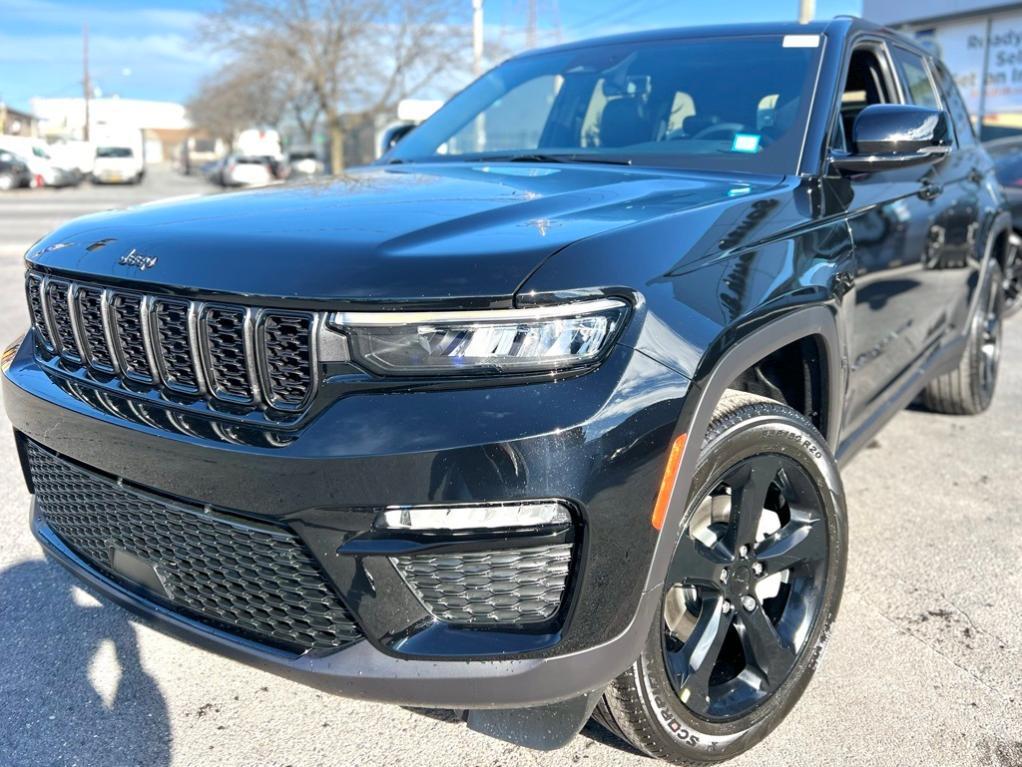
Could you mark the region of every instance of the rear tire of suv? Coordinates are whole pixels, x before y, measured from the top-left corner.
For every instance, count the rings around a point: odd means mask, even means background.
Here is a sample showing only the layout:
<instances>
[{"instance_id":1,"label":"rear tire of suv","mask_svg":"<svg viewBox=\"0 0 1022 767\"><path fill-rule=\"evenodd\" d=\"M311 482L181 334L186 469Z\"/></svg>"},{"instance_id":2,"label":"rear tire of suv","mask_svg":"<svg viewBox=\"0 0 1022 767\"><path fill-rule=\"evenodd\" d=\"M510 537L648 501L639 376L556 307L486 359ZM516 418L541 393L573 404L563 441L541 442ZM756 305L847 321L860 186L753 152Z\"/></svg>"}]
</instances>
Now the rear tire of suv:
<instances>
[{"instance_id":1,"label":"rear tire of suv","mask_svg":"<svg viewBox=\"0 0 1022 767\"><path fill-rule=\"evenodd\" d=\"M824 439L803 415L771 399L729 391L717 406L705 436L691 489L683 528L665 585L663 601L640 659L608 686L594 716L600 723L644 753L678 764L693 765L725 761L752 747L770 733L795 705L813 675L841 597L847 553L847 527L843 490L837 466Z\"/></svg>"},{"instance_id":2,"label":"rear tire of suv","mask_svg":"<svg viewBox=\"0 0 1022 767\"><path fill-rule=\"evenodd\" d=\"M923 390L923 403L928 409L938 413L954 415L974 415L985 411L991 403L996 386L1000 358L1005 297L1003 272L998 262L992 260L981 284L977 305L970 327L966 348L956 369L933 380Z\"/></svg>"}]
</instances>

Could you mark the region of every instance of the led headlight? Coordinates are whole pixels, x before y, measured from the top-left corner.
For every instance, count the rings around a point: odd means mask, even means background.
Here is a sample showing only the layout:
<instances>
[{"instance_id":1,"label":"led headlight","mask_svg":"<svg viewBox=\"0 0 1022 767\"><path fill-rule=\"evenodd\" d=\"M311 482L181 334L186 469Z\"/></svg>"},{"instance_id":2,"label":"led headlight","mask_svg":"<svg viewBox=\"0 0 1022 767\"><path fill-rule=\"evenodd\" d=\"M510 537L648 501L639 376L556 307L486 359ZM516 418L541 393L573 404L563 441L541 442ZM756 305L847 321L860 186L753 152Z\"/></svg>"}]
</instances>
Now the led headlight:
<instances>
[{"instance_id":1,"label":"led headlight","mask_svg":"<svg viewBox=\"0 0 1022 767\"><path fill-rule=\"evenodd\" d=\"M422 374L460 375L490 372L516 373L559 370L594 362L607 347L619 328L628 306L616 299L600 299L534 308L478 311L337 313L331 316L331 324L349 336L352 358L374 371L383 374L415 375Z\"/></svg>"}]
</instances>

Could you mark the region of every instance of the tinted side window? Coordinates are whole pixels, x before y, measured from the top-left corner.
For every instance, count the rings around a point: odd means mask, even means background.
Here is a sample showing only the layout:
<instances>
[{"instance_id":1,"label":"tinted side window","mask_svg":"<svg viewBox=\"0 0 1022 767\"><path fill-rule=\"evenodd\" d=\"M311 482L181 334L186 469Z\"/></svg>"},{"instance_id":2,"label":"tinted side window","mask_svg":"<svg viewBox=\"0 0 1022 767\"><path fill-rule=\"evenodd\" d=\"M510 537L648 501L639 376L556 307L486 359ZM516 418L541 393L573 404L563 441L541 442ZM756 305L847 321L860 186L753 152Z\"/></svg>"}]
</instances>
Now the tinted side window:
<instances>
[{"instance_id":1,"label":"tinted side window","mask_svg":"<svg viewBox=\"0 0 1022 767\"><path fill-rule=\"evenodd\" d=\"M846 150L853 134L854 122L858 115L865 107L876 104L893 103L896 99L878 55L878 49L872 44L854 50L850 58L847 75L841 98L840 111L840 119L836 120L831 141L832 147L841 150Z\"/></svg>"},{"instance_id":2,"label":"tinted side window","mask_svg":"<svg viewBox=\"0 0 1022 767\"><path fill-rule=\"evenodd\" d=\"M934 70L941 92L943 102L953 124L960 146L971 146L977 143L972 122L967 108L951 75L943 64L937 64Z\"/></svg>"},{"instance_id":3,"label":"tinted side window","mask_svg":"<svg viewBox=\"0 0 1022 767\"><path fill-rule=\"evenodd\" d=\"M914 104L930 108L939 108L939 102L924 61L919 55L895 46L892 50L893 57L900 72L907 99Z\"/></svg>"}]
</instances>

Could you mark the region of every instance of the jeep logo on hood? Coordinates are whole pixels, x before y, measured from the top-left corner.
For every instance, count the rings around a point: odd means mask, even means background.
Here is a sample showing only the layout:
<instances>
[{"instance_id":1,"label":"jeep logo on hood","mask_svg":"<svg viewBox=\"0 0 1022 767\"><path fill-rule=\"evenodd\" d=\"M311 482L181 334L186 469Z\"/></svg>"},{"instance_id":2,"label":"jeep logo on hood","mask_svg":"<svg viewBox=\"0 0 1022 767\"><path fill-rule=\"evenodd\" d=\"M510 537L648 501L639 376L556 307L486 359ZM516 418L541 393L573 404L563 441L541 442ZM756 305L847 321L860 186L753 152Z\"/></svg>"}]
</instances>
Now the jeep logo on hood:
<instances>
[{"instance_id":1,"label":"jeep logo on hood","mask_svg":"<svg viewBox=\"0 0 1022 767\"><path fill-rule=\"evenodd\" d=\"M136 267L142 271L148 270L156 265L158 258L141 254L136 249L132 249L130 252L120 257L118 264L124 266Z\"/></svg>"}]
</instances>

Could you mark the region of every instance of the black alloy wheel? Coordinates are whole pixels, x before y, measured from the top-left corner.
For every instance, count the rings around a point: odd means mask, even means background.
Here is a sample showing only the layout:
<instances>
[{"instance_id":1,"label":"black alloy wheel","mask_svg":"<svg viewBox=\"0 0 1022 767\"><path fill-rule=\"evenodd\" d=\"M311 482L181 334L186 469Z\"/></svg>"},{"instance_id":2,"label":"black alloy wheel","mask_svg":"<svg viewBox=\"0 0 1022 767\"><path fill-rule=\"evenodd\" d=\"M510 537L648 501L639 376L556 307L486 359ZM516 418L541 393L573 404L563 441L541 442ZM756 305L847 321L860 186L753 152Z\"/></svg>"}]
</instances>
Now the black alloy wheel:
<instances>
[{"instance_id":1,"label":"black alloy wheel","mask_svg":"<svg viewBox=\"0 0 1022 767\"><path fill-rule=\"evenodd\" d=\"M793 708L812 677L840 602L847 554L847 522L839 470L826 442L804 415L776 401L747 393L728 391L715 408L701 445L679 532L662 531L676 547L664 580L662 604L639 659L609 685L593 717L642 752L678 764L705 764L728 760L764 739Z\"/></svg>"},{"instance_id":2,"label":"black alloy wheel","mask_svg":"<svg viewBox=\"0 0 1022 767\"><path fill-rule=\"evenodd\" d=\"M664 609L664 656L672 684L681 702L694 713L711 720L731 720L748 713L774 693L789 676L814 620L820 614L827 560L827 531L820 493L799 463L779 453L749 457L732 468L700 503L690 525L681 538L669 572Z\"/></svg>"},{"instance_id":3,"label":"black alloy wheel","mask_svg":"<svg viewBox=\"0 0 1022 767\"><path fill-rule=\"evenodd\" d=\"M979 324L979 383L983 398L988 403L992 399L996 385L1001 355L1003 317L1005 297L1002 286L993 278L989 283L986 295L981 300Z\"/></svg>"},{"instance_id":4,"label":"black alloy wheel","mask_svg":"<svg viewBox=\"0 0 1022 767\"><path fill-rule=\"evenodd\" d=\"M1017 232L1012 232L1009 243L1009 253L1004 278L1005 303L1004 316L1011 316L1022 307L1022 239Z\"/></svg>"},{"instance_id":5,"label":"black alloy wheel","mask_svg":"<svg viewBox=\"0 0 1022 767\"><path fill-rule=\"evenodd\" d=\"M1004 276L1001 266L996 260L987 265L982 281L978 287L975 308L969 324L967 342L957 368L929 382L923 392L922 399L927 408L935 412L953 415L975 415L983 412L991 405L996 387L1000 364L1005 306Z\"/></svg>"}]
</instances>

